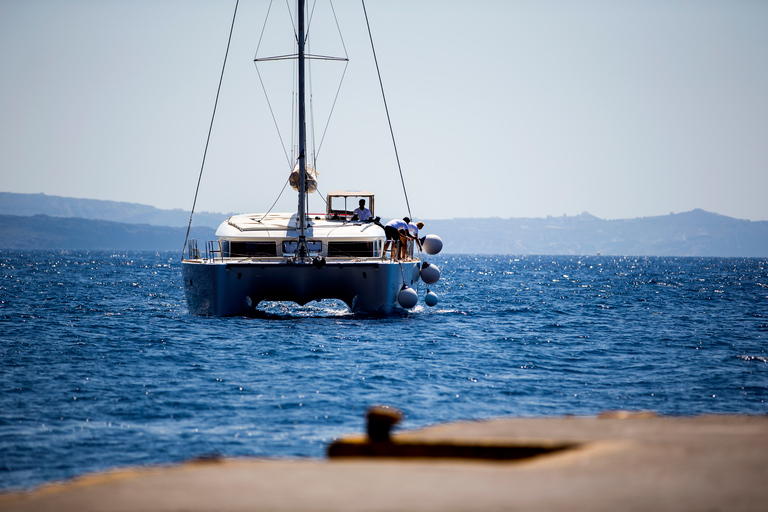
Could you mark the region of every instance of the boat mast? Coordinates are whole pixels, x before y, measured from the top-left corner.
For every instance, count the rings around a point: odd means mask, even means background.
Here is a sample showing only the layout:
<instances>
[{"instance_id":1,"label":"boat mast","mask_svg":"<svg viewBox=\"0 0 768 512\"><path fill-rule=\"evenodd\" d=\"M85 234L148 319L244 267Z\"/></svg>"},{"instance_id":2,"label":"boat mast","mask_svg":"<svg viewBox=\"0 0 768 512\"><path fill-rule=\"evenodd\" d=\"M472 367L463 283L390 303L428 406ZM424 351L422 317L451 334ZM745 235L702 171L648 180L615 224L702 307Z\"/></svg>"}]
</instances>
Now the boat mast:
<instances>
[{"instance_id":1,"label":"boat mast","mask_svg":"<svg viewBox=\"0 0 768 512\"><path fill-rule=\"evenodd\" d=\"M298 98L298 114L299 184L298 218L300 229L298 249L298 255L302 258L307 255L307 251L305 231L306 221L306 201L307 197L306 186L306 132L305 109L305 35L304 0L298 0Z\"/></svg>"}]
</instances>

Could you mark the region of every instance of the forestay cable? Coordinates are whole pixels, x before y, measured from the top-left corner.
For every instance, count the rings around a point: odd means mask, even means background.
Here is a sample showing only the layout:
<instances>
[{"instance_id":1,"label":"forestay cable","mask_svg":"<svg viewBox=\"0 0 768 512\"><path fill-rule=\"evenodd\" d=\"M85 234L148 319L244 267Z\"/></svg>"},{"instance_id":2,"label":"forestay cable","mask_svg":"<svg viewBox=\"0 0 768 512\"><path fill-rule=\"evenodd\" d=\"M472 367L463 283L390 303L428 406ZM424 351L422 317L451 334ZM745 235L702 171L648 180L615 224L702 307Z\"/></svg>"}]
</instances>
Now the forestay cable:
<instances>
[{"instance_id":1,"label":"forestay cable","mask_svg":"<svg viewBox=\"0 0 768 512\"><path fill-rule=\"evenodd\" d=\"M375 50L371 31L364 0L361 0L364 13L375 64L382 94L383 99L388 122L400 176L404 194L409 217L412 217L400 162L391 121L384 91L383 84Z\"/></svg>"},{"instance_id":2,"label":"forestay cable","mask_svg":"<svg viewBox=\"0 0 768 512\"><path fill-rule=\"evenodd\" d=\"M208 133L203 157L195 194L184 244L181 257L183 261L187 245L193 217L202 177L208 149L217 107L229 50L239 3L239 0L236 0L226 51L219 82L213 111Z\"/></svg>"}]
</instances>

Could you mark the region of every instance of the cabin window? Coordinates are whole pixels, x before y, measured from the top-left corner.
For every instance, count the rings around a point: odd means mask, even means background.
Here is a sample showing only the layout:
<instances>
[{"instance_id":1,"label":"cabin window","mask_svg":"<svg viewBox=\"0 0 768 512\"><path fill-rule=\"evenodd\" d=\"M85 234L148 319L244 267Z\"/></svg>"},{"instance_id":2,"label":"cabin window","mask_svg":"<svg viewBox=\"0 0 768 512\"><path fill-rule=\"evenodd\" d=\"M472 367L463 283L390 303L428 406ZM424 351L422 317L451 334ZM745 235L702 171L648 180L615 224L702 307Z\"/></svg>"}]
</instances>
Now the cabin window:
<instances>
[{"instance_id":1,"label":"cabin window","mask_svg":"<svg viewBox=\"0 0 768 512\"><path fill-rule=\"evenodd\" d=\"M327 196L327 218L334 220L347 220L352 216L354 209L358 208L359 202L361 199L365 200L365 205L374 215L373 199L373 195L357 195L349 191L338 195L332 193Z\"/></svg>"},{"instance_id":2,"label":"cabin window","mask_svg":"<svg viewBox=\"0 0 768 512\"><path fill-rule=\"evenodd\" d=\"M328 242L328 257L370 257L374 256L374 241L346 241L342 242Z\"/></svg>"},{"instance_id":3,"label":"cabin window","mask_svg":"<svg viewBox=\"0 0 768 512\"><path fill-rule=\"evenodd\" d=\"M282 245L282 252L284 256L293 255L297 252L298 248L298 241L284 241ZM320 253L322 250L322 241L312 240L306 240L308 253L313 254Z\"/></svg>"},{"instance_id":4,"label":"cabin window","mask_svg":"<svg viewBox=\"0 0 768 512\"><path fill-rule=\"evenodd\" d=\"M229 241L229 257L273 257L277 255L277 247L275 242Z\"/></svg>"}]
</instances>

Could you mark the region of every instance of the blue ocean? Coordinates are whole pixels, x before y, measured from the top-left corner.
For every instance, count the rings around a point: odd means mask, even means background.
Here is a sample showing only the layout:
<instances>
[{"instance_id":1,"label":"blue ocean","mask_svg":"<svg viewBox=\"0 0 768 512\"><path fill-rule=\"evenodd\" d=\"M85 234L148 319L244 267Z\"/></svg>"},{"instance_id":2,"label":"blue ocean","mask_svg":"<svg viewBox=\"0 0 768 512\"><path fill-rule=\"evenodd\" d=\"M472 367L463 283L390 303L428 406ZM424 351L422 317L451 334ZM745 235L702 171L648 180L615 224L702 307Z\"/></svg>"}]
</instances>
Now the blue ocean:
<instances>
[{"instance_id":1,"label":"blue ocean","mask_svg":"<svg viewBox=\"0 0 768 512\"><path fill-rule=\"evenodd\" d=\"M441 280L431 287L441 300L433 309L420 304L413 311L389 317L356 316L334 301L315 303L305 308L266 303L253 318L200 318L187 314L177 253L46 252L1 252L0 262L0 490L20 489L115 467L174 463L201 456L323 457L329 442L342 435L364 431L364 411L372 404L391 404L406 413L402 428L415 428L442 422L508 416L593 415L606 410L649 410L668 415L715 413L768 414L768 259L575 256L440 256L429 259L443 270Z\"/></svg>"}]
</instances>

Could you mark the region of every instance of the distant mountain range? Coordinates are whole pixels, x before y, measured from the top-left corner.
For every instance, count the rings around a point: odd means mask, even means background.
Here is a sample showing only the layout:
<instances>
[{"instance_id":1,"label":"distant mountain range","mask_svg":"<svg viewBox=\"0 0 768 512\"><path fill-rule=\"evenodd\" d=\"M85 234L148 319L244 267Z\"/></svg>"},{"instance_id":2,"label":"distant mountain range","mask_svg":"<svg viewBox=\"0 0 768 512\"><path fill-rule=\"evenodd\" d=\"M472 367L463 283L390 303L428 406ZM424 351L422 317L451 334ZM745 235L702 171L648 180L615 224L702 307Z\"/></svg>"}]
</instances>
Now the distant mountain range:
<instances>
[{"instance_id":1,"label":"distant mountain range","mask_svg":"<svg viewBox=\"0 0 768 512\"><path fill-rule=\"evenodd\" d=\"M148 224L132 224L72 217L53 217L46 215L20 216L0 215L0 249L33 250L142 250L165 251L182 251L186 233L186 227L153 226ZM211 240L215 238L213 229L206 227L197 227L190 230L190 238L201 240Z\"/></svg>"},{"instance_id":2,"label":"distant mountain range","mask_svg":"<svg viewBox=\"0 0 768 512\"><path fill-rule=\"evenodd\" d=\"M444 253L465 254L628 255L750 257L768 257L768 221L741 220L697 209L686 213L621 220L603 220L586 213L576 216L537 218L487 218L440 220L426 220L422 234L436 233L445 241ZM42 194L20 194L0 192L0 249L178 250L182 249L190 213L182 210L163 210L139 204L49 196ZM215 228L231 214L196 213L190 237L201 241L213 239Z\"/></svg>"},{"instance_id":3,"label":"distant mountain range","mask_svg":"<svg viewBox=\"0 0 768 512\"><path fill-rule=\"evenodd\" d=\"M450 252L458 253L501 254L582 255L689 256L744 257L768 257L768 221L741 220L697 209L686 213L621 220L603 220L586 213L576 216L501 219L497 218L443 220L426 222L424 231L439 234Z\"/></svg>"},{"instance_id":4,"label":"distant mountain range","mask_svg":"<svg viewBox=\"0 0 768 512\"><path fill-rule=\"evenodd\" d=\"M40 194L24 194L0 192L0 215L13 215L22 216L45 215L53 217L70 217L86 219L104 220L132 224L148 224L154 226L188 227L190 212L179 209L163 210L150 206L132 203L63 197ZM222 213L200 212L194 215L194 226L206 226L214 229L232 214Z\"/></svg>"}]
</instances>

